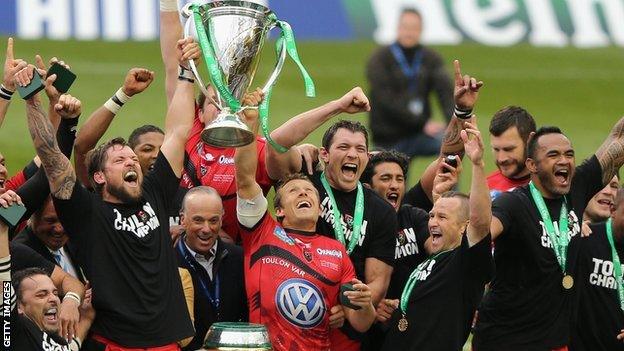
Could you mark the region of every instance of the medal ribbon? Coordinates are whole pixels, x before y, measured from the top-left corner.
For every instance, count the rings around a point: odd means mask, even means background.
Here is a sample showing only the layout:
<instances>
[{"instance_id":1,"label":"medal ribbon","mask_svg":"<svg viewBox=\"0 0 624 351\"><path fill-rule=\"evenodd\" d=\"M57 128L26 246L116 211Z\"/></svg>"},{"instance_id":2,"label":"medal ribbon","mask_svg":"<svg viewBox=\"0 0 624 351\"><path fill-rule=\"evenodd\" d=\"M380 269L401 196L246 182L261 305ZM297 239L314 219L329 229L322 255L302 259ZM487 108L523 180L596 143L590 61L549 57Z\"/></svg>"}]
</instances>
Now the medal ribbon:
<instances>
[{"instance_id":1,"label":"medal ribbon","mask_svg":"<svg viewBox=\"0 0 624 351\"><path fill-rule=\"evenodd\" d=\"M305 86L306 97L315 97L315 87L314 82L301 62L299 57L293 32L290 25L287 22L278 20L275 14L271 13L269 16L269 20L275 21L277 25L281 30L281 36L276 42L276 54L279 55L283 45L286 45L286 49L288 54L298 67L303 78ZM261 129L264 137L274 149L280 153L284 153L288 151L288 148L278 144L271 138L268 125L268 114L270 98L275 81L267 89L265 97L259 107L259 114Z\"/></svg>"},{"instance_id":2,"label":"medal ribbon","mask_svg":"<svg viewBox=\"0 0 624 351\"><path fill-rule=\"evenodd\" d=\"M529 184L530 191L533 199L537 207L545 227L547 233L551 242L552 248L559 264L564 274L566 270L567 252L569 242L568 231L568 213L565 198L563 204L562 202L558 226L559 224L559 236L556 235L554 225L550 216L546 205L541 194L532 181Z\"/></svg>"},{"instance_id":3,"label":"medal ribbon","mask_svg":"<svg viewBox=\"0 0 624 351\"><path fill-rule=\"evenodd\" d=\"M420 70L421 65L423 56L422 50L417 50L411 63L409 65L403 51L400 47L399 44L395 43L390 48L392 53L402 70L409 82L409 92L416 92L417 83L416 79L418 74Z\"/></svg>"},{"instance_id":4,"label":"medal ribbon","mask_svg":"<svg viewBox=\"0 0 624 351\"><path fill-rule=\"evenodd\" d=\"M364 202L363 189L361 184L358 180L356 199L352 229L352 235L347 247L347 245L341 221L342 216L339 210L332 190L327 180L324 171L320 177L322 184L330 199L332 207L334 219L333 226L336 238L340 242L345 246L349 255L350 255L359 241L361 234L361 227L363 222Z\"/></svg>"},{"instance_id":5,"label":"medal ribbon","mask_svg":"<svg viewBox=\"0 0 624 351\"><path fill-rule=\"evenodd\" d=\"M410 275L402 292L399 306L403 315L405 315L407 311L407 307L409 299L414 288L418 280L418 277L424 268L426 267L433 261L442 254L450 252L452 250L447 250L438 253L430 257L423 262L419 264L416 268Z\"/></svg>"},{"instance_id":6,"label":"medal ribbon","mask_svg":"<svg viewBox=\"0 0 624 351\"><path fill-rule=\"evenodd\" d=\"M215 272L215 283L214 296L211 294L202 277L202 275L195 265L195 261L192 257L190 253L183 242L185 238L181 238L178 243L178 249L186 261L193 270L198 276L198 279L200 283L202 292L213 306L218 309L220 305L220 280L217 272Z\"/></svg>"},{"instance_id":7,"label":"medal ribbon","mask_svg":"<svg viewBox=\"0 0 624 351\"><path fill-rule=\"evenodd\" d=\"M617 291L620 304L620 308L624 311L624 290L621 264L618 253L617 253L614 242L612 230L612 220L613 219L609 218L606 223L606 231L612 254L612 261L614 268L615 277L617 284Z\"/></svg>"}]
</instances>

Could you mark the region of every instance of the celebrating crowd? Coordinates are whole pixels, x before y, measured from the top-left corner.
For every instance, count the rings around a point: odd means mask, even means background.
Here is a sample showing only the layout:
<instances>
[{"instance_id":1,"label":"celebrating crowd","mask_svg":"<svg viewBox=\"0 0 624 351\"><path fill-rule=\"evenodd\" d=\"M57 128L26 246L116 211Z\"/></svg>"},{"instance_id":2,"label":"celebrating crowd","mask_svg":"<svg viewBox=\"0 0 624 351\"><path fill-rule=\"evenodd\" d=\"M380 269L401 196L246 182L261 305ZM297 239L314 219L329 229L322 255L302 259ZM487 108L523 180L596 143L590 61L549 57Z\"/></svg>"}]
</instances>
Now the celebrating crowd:
<instances>
[{"instance_id":1,"label":"celebrating crowd","mask_svg":"<svg viewBox=\"0 0 624 351\"><path fill-rule=\"evenodd\" d=\"M527 110L517 106L502 107L491 119L489 133L497 170L488 176L485 171L483 135L473 114L484 82L463 73L456 59L453 78L445 82L441 57L418 44L421 15L412 9L401 13L398 42L374 56L370 64L373 104L358 86L337 99L293 117L269 134L273 141L288 150L277 150L260 136L238 149L204 144L200 132L217 117L216 90L208 85L208 95L197 92L188 61L201 59L200 46L191 38L183 39L178 10L161 5L161 48L165 71L167 109L163 126L142 125L108 141L99 141L132 97L148 89L155 78L151 70L131 67L119 89L98 108L83 106L79 97L60 92L47 65L71 66L71 58L28 61L14 57L14 39L8 39L0 96L0 120L20 117L9 106L15 91L40 76L45 90L25 98L26 120L36 153L29 165L7 165L0 154L0 216L21 207L15 226L0 220L0 273L3 283L4 347L10 350L200 350L210 326L216 322L251 322L265 325L274 350L461 350L471 334L472 350L624 350L624 292L620 255L624 254L624 190L620 190L618 172L624 161L624 117L616 122L597 152L577 167L572 143L558 126L540 126ZM408 91L401 111L393 111L390 86L374 87L392 74L382 67L394 54L425 61L407 76L392 79L391 86ZM442 128L428 125L430 110L424 89L428 82L435 82L441 100L449 103L447 124ZM410 157L432 153L419 146L426 142L439 154L413 185L406 184ZM353 119L332 119L370 111L382 133L374 134L379 147L373 150L366 127ZM257 136L260 125L258 109L246 109L238 116ZM267 96L258 88L245 94L242 106L258 106ZM468 195L457 191L459 176L465 167L471 172ZM410 120L410 114L419 115L415 140L401 124ZM302 144L308 134L324 129L321 145ZM86 109L94 110L77 131L78 119ZM271 210L266 196L272 187L275 193ZM24 167L9 179L9 172ZM400 76L401 69L387 68Z\"/></svg>"}]
</instances>

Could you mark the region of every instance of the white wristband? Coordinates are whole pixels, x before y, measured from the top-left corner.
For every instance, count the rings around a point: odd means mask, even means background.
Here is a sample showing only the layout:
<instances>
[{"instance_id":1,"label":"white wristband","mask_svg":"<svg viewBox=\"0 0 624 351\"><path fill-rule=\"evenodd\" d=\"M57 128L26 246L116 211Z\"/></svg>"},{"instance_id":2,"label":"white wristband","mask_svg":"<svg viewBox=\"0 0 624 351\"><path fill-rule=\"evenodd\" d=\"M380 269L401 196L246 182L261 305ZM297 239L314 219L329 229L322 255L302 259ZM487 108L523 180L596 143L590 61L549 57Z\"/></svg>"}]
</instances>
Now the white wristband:
<instances>
[{"instance_id":1,"label":"white wristband","mask_svg":"<svg viewBox=\"0 0 624 351\"><path fill-rule=\"evenodd\" d=\"M178 11L177 0L160 0L160 11L162 12L175 11L177 12Z\"/></svg>"},{"instance_id":2,"label":"white wristband","mask_svg":"<svg viewBox=\"0 0 624 351\"><path fill-rule=\"evenodd\" d=\"M115 115L118 113L121 108L131 97L123 92L123 88L119 88L115 94L108 100L104 103L104 107L108 110Z\"/></svg>"},{"instance_id":3,"label":"white wristband","mask_svg":"<svg viewBox=\"0 0 624 351\"><path fill-rule=\"evenodd\" d=\"M78 294L75 293L70 291L70 292L65 293L65 297L64 295L63 302L66 298L70 298L76 300L79 306L81 304L81 300Z\"/></svg>"}]
</instances>

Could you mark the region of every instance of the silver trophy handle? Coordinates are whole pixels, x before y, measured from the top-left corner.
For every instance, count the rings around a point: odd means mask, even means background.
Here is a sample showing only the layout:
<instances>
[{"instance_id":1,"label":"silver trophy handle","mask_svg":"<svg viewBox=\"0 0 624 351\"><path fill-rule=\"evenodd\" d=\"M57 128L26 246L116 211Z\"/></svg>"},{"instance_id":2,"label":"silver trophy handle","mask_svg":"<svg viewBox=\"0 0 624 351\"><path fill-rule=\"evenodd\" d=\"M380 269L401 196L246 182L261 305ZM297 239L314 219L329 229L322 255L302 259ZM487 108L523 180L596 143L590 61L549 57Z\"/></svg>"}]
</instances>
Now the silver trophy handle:
<instances>
[{"instance_id":1,"label":"silver trophy handle","mask_svg":"<svg viewBox=\"0 0 624 351\"><path fill-rule=\"evenodd\" d=\"M193 60L188 60L190 68L193 73L198 84L200 89L207 99L209 99L219 110L223 110L222 105L211 97L198 72L198 70ZM184 38L192 37L191 32L191 26L194 22L193 13L190 9L191 4L193 3L189 3L183 7L181 11L183 16L187 18L184 28Z\"/></svg>"},{"instance_id":2,"label":"silver trophy handle","mask_svg":"<svg viewBox=\"0 0 624 351\"><path fill-rule=\"evenodd\" d=\"M267 81L262 89L262 90L265 95L277 79L281 71L287 55L286 43L282 41L282 47L279 55L280 55L276 64L274 70Z\"/></svg>"}]
</instances>

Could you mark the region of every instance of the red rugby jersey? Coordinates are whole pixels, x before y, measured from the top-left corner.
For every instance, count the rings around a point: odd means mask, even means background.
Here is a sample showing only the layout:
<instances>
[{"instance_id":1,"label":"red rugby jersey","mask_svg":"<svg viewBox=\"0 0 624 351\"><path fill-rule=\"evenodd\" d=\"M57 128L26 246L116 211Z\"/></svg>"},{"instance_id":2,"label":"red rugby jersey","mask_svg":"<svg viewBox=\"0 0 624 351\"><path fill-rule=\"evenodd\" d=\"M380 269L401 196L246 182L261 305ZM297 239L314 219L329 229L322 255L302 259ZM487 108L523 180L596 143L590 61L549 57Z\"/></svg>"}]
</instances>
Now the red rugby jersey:
<instances>
[{"instance_id":1,"label":"red rugby jersey","mask_svg":"<svg viewBox=\"0 0 624 351\"><path fill-rule=\"evenodd\" d=\"M339 304L340 285L351 281L355 276L354 268L343 246L336 240L314 233L283 229L267 212L261 221L251 229L241 227L245 260L245 279L250 311L250 322L264 324L268 329L273 349L278 351L305 350L330 350L329 314L332 306Z\"/></svg>"},{"instance_id":2,"label":"red rugby jersey","mask_svg":"<svg viewBox=\"0 0 624 351\"><path fill-rule=\"evenodd\" d=\"M500 171L501 170L497 170L491 174L487 178L487 184L490 191L490 195L492 199L496 198L500 193L505 192L511 191L517 187L522 186L528 184L530 177L525 177L517 179L511 179L504 176Z\"/></svg>"},{"instance_id":3,"label":"red rugby jersey","mask_svg":"<svg viewBox=\"0 0 624 351\"><path fill-rule=\"evenodd\" d=\"M221 148L208 145L202 142L200 135L205 126L199 119L199 111L197 109L193 127L185 147L186 152L195 169L196 177L202 184L215 188L223 200L224 214L222 228L235 242L239 241L240 236L236 212L236 190L234 156L236 148ZM272 185L266 169L265 152L266 142L263 138L257 137L258 165L256 175L256 180L266 196ZM191 188L195 185L187 173L188 168L185 164L185 171L182 177L181 186L185 188Z\"/></svg>"}]
</instances>

